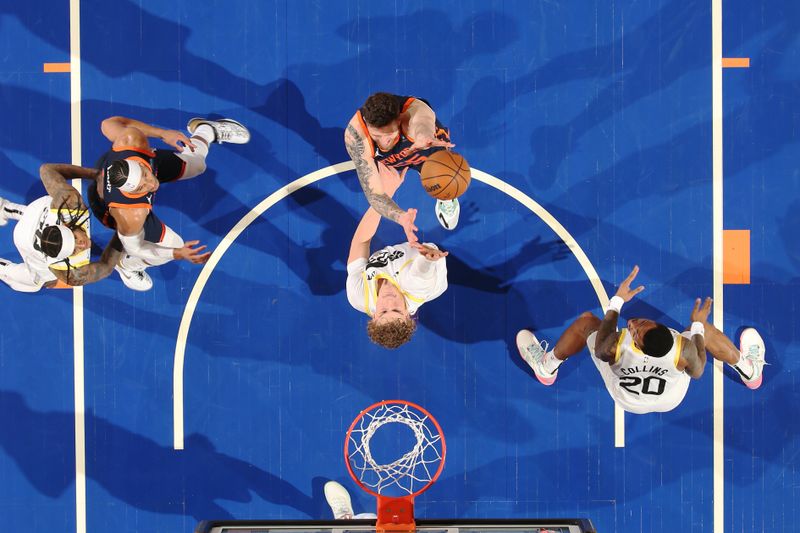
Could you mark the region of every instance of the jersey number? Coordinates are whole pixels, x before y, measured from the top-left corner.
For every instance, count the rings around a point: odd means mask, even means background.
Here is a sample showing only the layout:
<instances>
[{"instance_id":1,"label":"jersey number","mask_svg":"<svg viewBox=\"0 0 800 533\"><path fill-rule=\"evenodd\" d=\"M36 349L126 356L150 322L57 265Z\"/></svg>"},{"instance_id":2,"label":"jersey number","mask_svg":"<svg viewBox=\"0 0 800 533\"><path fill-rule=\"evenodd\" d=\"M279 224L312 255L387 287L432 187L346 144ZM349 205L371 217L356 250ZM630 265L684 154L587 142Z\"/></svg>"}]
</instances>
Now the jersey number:
<instances>
[{"instance_id":1,"label":"jersey number","mask_svg":"<svg viewBox=\"0 0 800 533\"><path fill-rule=\"evenodd\" d=\"M648 376L643 379L636 376L626 376L620 378L620 386L624 388L629 392L636 395L642 394L655 395L660 395L664 392L666 384L666 380L657 376ZM635 390L634 387L639 387L641 384L640 391Z\"/></svg>"}]
</instances>

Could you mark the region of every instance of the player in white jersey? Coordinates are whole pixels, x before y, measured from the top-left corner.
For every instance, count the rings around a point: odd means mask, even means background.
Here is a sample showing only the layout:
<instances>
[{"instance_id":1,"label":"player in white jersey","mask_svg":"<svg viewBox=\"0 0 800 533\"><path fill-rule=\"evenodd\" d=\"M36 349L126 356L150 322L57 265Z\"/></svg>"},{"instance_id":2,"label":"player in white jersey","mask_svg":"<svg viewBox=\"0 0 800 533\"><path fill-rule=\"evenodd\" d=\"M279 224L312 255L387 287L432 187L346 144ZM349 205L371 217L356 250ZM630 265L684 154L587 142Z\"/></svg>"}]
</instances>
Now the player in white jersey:
<instances>
[{"instance_id":1,"label":"player in white jersey","mask_svg":"<svg viewBox=\"0 0 800 533\"><path fill-rule=\"evenodd\" d=\"M43 164L39 171L49 195L40 198L27 205L16 204L0 197L0 226L5 226L9 220L17 220L13 235L14 242L23 260L22 264L0 259L0 279L18 292L36 292L43 287L53 287L59 281L71 286L83 285L97 281L108 276L122 255L121 243L116 238L111 241L98 262L89 262L91 242L84 226L88 220L88 209L84 206L77 190L67 184L66 179L73 178L94 179L97 170L68 165Z\"/></svg>"},{"instance_id":2,"label":"player in white jersey","mask_svg":"<svg viewBox=\"0 0 800 533\"><path fill-rule=\"evenodd\" d=\"M347 265L348 274L346 288L348 300L353 307L371 317L367 327L368 334L372 341L386 348L396 348L409 341L415 330L414 316L421 305L441 295L447 288L446 252L441 251L434 244L413 245L404 243L386 247L370 255L370 243L377 230L381 217L373 208L369 208L360 221L352 240ZM381 175L384 191L391 198L404 179L398 175L391 176Z\"/></svg>"},{"instance_id":3,"label":"player in white jersey","mask_svg":"<svg viewBox=\"0 0 800 533\"><path fill-rule=\"evenodd\" d=\"M627 327L617 332L617 323L622 305L643 290L643 285L631 290L630 285L638 273L638 265L620 285L608 308L602 321L590 312L583 313L561 336L552 350L548 350L547 342L538 340L532 332L522 329L517 335L517 344L520 354L542 384L551 385L556 381L559 366L568 358L579 353L586 344L610 395L619 406L629 412L639 414L670 411L679 405L687 392L691 378L698 379L702 376L706 361L706 349L716 359L726 362L738 372L746 386L754 390L761 385L763 367L765 363L765 349L763 341L754 328L747 328L742 332L740 349L736 349L732 342L708 321L712 301L709 297L701 304L699 297L695 302L690 318L692 325L681 333L648 319L639 318L628 320Z\"/></svg>"}]
</instances>

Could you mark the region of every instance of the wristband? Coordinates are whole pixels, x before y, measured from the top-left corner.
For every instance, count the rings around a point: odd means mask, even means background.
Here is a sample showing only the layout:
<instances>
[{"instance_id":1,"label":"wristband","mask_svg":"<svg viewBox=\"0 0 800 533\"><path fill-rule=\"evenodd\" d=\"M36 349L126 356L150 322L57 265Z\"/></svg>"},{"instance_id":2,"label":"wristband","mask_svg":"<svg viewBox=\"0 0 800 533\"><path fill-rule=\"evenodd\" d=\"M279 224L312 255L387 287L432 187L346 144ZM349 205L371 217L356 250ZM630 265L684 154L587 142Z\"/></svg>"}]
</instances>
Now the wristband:
<instances>
[{"instance_id":1,"label":"wristband","mask_svg":"<svg viewBox=\"0 0 800 533\"><path fill-rule=\"evenodd\" d=\"M607 307L605 311L607 312L612 310L620 314L621 309L624 303L624 301L622 297L616 295L611 298Z\"/></svg>"},{"instance_id":2,"label":"wristband","mask_svg":"<svg viewBox=\"0 0 800 533\"><path fill-rule=\"evenodd\" d=\"M704 337L704 324L696 321L691 324L690 331L692 336L697 335L701 335L699 336Z\"/></svg>"}]
</instances>

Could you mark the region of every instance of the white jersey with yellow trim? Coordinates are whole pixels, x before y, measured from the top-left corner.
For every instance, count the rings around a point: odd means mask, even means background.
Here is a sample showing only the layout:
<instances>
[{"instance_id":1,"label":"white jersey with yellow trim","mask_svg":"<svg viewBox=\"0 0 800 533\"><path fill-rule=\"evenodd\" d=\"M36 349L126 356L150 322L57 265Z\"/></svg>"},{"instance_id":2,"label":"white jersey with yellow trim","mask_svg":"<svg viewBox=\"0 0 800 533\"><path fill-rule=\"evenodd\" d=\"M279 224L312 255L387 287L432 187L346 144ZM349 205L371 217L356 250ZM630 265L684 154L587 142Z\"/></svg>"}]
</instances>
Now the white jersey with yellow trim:
<instances>
[{"instance_id":1,"label":"white jersey with yellow trim","mask_svg":"<svg viewBox=\"0 0 800 533\"><path fill-rule=\"evenodd\" d=\"M414 248L407 243L403 243L383 248L373 253L368 259L359 258L347 265L348 274L346 288L348 300L354 308L371 316L374 314L377 297L377 287L379 279L384 279L397 287L404 296L409 313L413 315L423 303L430 301L444 293L447 288L447 279L446 258L430 261L426 259ZM426 246L437 247L432 244L426 242Z\"/></svg>"},{"instance_id":2,"label":"white jersey with yellow trim","mask_svg":"<svg viewBox=\"0 0 800 533\"><path fill-rule=\"evenodd\" d=\"M691 341L679 332L670 329L674 342L672 349L662 357L649 356L636 347L630 334L627 329L622 329L617 345L615 362L609 366L615 378L609 390L617 403L627 411L634 413L663 412L674 409L683 400L691 380L690 376L677 368L683 343Z\"/></svg>"},{"instance_id":3,"label":"white jersey with yellow trim","mask_svg":"<svg viewBox=\"0 0 800 533\"><path fill-rule=\"evenodd\" d=\"M62 261L57 262L41 250L41 233L44 227L59 224L58 209L52 207L52 197L44 196L28 204L15 226L13 234L14 243L33 277L33 282L38 285L42 285L47 282L57 280L56 276L51 272L50 268L61 269L67 269L66 263ZM90 250L86 250L69 258L71 267L77 267L88 263L90 259Z\"/></svg>"}]
</instances>

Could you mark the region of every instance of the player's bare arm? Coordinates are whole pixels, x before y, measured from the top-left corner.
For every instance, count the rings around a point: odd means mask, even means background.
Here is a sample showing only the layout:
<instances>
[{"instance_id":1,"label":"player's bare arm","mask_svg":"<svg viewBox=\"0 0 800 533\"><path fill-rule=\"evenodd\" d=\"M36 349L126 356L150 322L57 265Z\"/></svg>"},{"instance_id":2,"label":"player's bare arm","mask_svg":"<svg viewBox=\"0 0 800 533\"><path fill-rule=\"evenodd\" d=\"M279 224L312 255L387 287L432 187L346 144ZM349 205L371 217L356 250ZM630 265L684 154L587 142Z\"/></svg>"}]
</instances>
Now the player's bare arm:
<instances>
[{"instance_id":1,"label":"player's bare arm","mask_svg":"<svg viewBox=\"0 0 800 533\"><path fill-rule=\"evenodd\" d=\"M694 335L692 341L682 343L678 368L680 371L681 367L691 378L698 379L702 376L705 367L706 359L704 343L701 335ZM696 337L700 339L698 344Z\"/></svg>"},{"instance_id":2,"label":"player's bare arm","mask_svg":"<svg viewBox=\"0 0 800 533\"><path fill-rule=\"evenodd\" d=\"M380 223L381 216L374 208L370 207L362 218L354 233L351 243L347 263L348 264L360 258L368 258L370 254L370 248L371 240L374 236ZM385 193L391 198L403 182L405 175L405 171L402 175L396 174L384 174L380 175L379 180Z\"/></svg>"},{"instance_id":3,"label":"player's bare arm","mask_svg":"<svg viewBox=\"0 0 800 533\"><path fill-rule=\"evenodd\" d=\"M116 146L130 146L149 149L148 138L157 138L181 152L186 146L193 151L195 147L191 140L182 132L175 130L170 130L150 125L134 119L118 116L106 118L101 124L101 132Z\"/></svg>"},{"instance_id":4,"label":"player's bare arm","mask_svg":"<svg viewBox=\"0 0 800 533\"><path fill-rule=\"evenodd\" d=\"M40 166L40 177L48 195L52 197L54 205L59 206L63 204L68 208L73 209L86 209L79 191L74 188L67 180L74 179L84 179L95 181L99 178L100 174L98 170L73 165L63 164L45 163Z\"/></svg>"},{"instance_id":5,"label":"player's bare arm","mask_svg":"<svg viewBox=\"0 0 800 533\"><path fill-rule=\"evenodd\" d=\"M616 354L616 348L619 338L619 334L616 329L619 317L617 311L611 309L606 312L595 338L595 354L597 358L609 364L613 364Z\"/></svg>"},{"instance_id":6,"label":"player's bare arm","mask_svg":"<svg viewBox=\"0 0 800 533\"><path fill-rule=\"evenodd\" d=\"M615 349L620 335L616 332L616 327L619 316L619 312L613 309L608 309L598 331L595 342L597 357L607 363L613 363L615 356ZM621 298L623 302L627 303L636 295L643 291L645 287L641 285L633 289L631 288L631 284L639 272L638 264L619 286L614 296Z\"/></svg>"},{"instance_id":7,"label":"player's bare arm","mask_svg":"<svg viewBox=\"0 0 800 533\"><path fill-rule=\"evenodd\" d=\"M680 356L685 362L685 370L688 375L696 379L700 378L703 374L707 359L704 336L698 333L691 336L691 343L684 343ZM706 323L711 309L712 300L709 296L701 305L701 298L696 298L690 317L690 321L695 322Z\"/></svg>"},{"instance_id":8,"label":"player's bare arm","mask_svg":"<svg viewBox=\"0 0 800 533\"><path fill-rule=\"evenodd\" d=\"M384 191L376 163L368 152L368 143L363 134L356 129L352 123L347 126L344 139L346 148L354 164L359 181L370 205L382 216L398 223L405 213Z\"/></svg>"},{"instance_id":9,"label":"player's bare arm","mask_svg":"<svg viewBox=\"0 0 800 533\"><path fill-rule=\"evenodd\" d=\"M435 137L436 131L436 116L434 112L426 103L416 98L410 105L406 112L408 115L408 126L407 130L413 138L413 144L410 148L411 151L423 150L433 146L454 147L455 145L447 141L440 140Z\"/></svg>"},{"instance_id":10,"label":"player's bare arm","mask_svg":"<svg viewBox=\"0 0 800 533\"><path fill-rule=\"evenodd\" d=\"M50 268L50 271L62 282L71 286L81 286L90 284L103 279L109 276L121 258L123 249L118 237L115 234L106 247L99 261L90 263L80 267L67 270L61 270Z\"/></svg>"}]
</instances>

